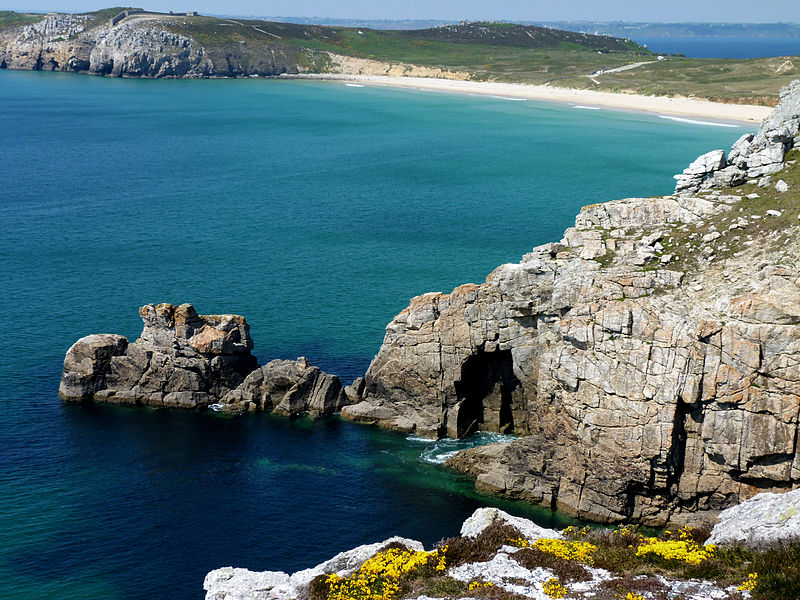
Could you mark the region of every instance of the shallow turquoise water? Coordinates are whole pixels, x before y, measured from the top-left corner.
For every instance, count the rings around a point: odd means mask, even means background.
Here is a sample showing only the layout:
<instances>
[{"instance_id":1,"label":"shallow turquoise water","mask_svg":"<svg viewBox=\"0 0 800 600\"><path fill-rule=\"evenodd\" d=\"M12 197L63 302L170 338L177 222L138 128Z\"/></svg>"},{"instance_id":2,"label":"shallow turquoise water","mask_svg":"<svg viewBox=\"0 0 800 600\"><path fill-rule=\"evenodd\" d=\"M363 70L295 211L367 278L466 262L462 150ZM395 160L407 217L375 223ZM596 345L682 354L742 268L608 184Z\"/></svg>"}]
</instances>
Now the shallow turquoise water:
<instances>
[{"instance_id":1,"label":"shallow turquoise water","mask_svg":"<svg viewBox=\"0 0 800 600\"><path fill-rule=\"evenodd\" d=\"M456 532L461 521L476 507L492 501L471 493L471 484L426 461L451 449L333 420L318 422L261 417L227 419L216 415L98 407L63 407L55 396L64 352L76 338L94 332L117 332L135 339L142 327L136 309L145 302L192 302L201 313L234 312L247 316L260 360L301 355L348 380L362 373L380 345L385 325L416 294L482 280L498 264L517 260L533 246L559 238L581 205L627 196L663 194L673 189L672 176L701 152L730 145L745 129L682 123L634 113L581 110L563 105L314 82L118 80L59 74L0 72L0 228L0 285L5 303L5 330L0 340L0 563L0 596L12 598L200 598L204 572L228 564L258 569L292 570L309 566L343 549L398 534L433 541ZM503 502L503 507L548 522L550 514Z\"/></svg>"}]
</instances>

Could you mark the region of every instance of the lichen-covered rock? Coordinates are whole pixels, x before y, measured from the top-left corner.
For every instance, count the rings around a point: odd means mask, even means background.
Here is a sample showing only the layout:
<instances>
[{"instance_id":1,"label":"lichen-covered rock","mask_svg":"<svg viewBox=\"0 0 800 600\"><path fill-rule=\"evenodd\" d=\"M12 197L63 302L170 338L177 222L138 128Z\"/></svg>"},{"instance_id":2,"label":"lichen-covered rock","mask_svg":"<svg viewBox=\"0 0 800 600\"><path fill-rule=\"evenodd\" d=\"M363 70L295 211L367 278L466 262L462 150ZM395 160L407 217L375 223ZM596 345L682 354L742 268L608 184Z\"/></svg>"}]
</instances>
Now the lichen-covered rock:
<instances>
[{"instance_id":1,"label":"lichen-covered rock","mask_svg":"<svg viewBox=\"0 0 800 600\"><path fill-rule=\"evenodd\" d=\"M448 294L430 293L415 298L387 327L384 343L368 369L359 402L342 410L343 417L427 436L462 436L478 429L523 434L517 441L466 450L449 459L449 465L476 478L478 489L541 504L589 519L609 522L635 520L654 525L707 518L762 491L782 490L800 485L800 458L796 446L800 414L800 237L793 228L780 244L753 239L721 262L709 261L731 240L733 230L701 229L705 221L746 222L735 209L740 196L718 194L704 198L686 194L657 198L627 199L584 207L560 243L536 247L517 264L501 265L481 285L465 284ZM683 263L664 259L671 239L689 228L697 229L698 259L690 272L683 272ZM793 95L783 97L794 107L800 87L793 85Z\"/></svg>"},{"instance_id":2,"label":"lichen-covered rock","mask_svg":"<svg viewBox=\"0 0 800 600\"><path fill-rule=\"evenodd\" d=\"M236 388L222 398L220 409L232 412L259 411L270 411L283 415L295 415L306 412L315 415L328 415L341 410L348 402L338 377L323 372L317 367L311 365L302 357L294 361L274 360L255 370Z\"/></svg>"},{"instance_id":3,"label":"lichen-covered rock","mask_svg":"<svg viewBox=\"0 0 800 600\"><path fill-rule=\"evenodd\" d=\"M66 355L59 393L64 401L99 401L123 404L142 404L191 408L207 406L240 384L258 364L250 352L253 346L247 321L239 315L198 315L192 305L150 304L139 309L144 325L141 337L131 344L122 336L94 335L83 338L71 347Z\"/></svg>"},{"instance_id":4,"label":"lichen-covered rock","mask_svg":"<svg viewBox=\"0 0 800 600\"><path fill-rule=\"evenodd\" d=\"M714 527L706 543L722 545L742 544L756 547L784 542L800 542L800 489L782 493L762 493L738 505L722 511L719 516L719 521Z\"/></svg>"}]
</instances>

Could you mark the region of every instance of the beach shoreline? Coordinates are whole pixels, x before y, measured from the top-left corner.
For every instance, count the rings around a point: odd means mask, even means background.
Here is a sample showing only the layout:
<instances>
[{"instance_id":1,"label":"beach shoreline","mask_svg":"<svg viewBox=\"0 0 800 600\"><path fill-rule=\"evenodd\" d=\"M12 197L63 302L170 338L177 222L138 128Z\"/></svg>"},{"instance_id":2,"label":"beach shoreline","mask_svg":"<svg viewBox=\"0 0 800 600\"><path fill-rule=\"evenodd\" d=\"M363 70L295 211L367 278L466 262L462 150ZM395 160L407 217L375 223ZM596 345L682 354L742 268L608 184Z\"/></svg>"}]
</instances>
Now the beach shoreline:
<instances>
[{"instance_id":1,"label":"beach shoreline","mask_svg":"<svg viewBox=\"0 0 800 600\"><path fill-rule=\"evenodd\" d=\"M710 119L715 121L757 125L772 111L772 107L752 105L729 104L682 97L651 96L554 87L543 85L491 82L483 82L417 77L350 74L303 74L299 75L281 75L280 79L324 80L375 86L385 86L455 93L484 95L519 100L536 100L570 104L582 108L602 108L651 113L669 116Z\"/></svg>"}]
</instances>

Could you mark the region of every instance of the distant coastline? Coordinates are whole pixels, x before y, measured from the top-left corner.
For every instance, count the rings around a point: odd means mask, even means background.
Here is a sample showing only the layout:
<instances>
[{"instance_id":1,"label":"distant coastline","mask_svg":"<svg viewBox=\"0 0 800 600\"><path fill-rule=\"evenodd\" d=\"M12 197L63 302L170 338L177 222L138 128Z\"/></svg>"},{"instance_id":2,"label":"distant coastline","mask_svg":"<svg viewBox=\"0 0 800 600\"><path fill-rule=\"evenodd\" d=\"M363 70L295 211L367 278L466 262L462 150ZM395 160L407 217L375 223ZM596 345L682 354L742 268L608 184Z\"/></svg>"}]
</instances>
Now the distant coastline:
<instances>
[{"instance_id":1,"label":"distant coastline","mask_svg":"<svg viewBox=\"0 0 800 600\"><path fill-rule=\"evenodd\" d=\"M656 96L606 92L526 84L470 81L417 77L341 74L303 74L299 75L282 75L280 79L300 79L327 80L396 87L423 89L444 92L486 95L517 99L541 100L573 104L582 106L612 108L685 117L712 119L717 121L756 124L760 123L771 111L770 107L753 105L731 104L691 98Z\"/></svg>"}]
</instances>

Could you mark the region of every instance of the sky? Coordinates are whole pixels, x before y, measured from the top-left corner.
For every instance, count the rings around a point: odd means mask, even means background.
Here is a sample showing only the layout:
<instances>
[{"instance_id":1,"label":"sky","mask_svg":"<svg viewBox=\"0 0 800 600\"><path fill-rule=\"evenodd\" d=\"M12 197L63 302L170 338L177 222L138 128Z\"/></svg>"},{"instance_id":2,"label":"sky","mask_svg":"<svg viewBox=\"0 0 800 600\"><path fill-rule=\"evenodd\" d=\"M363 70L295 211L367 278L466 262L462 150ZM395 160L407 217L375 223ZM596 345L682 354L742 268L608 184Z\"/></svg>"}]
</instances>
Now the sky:
<instances>
[{"instance_id":1,"label":"sky","mask_svg":"<svg viewBox=\"0 0 800 600\"><path fill-rule=\"evenodd\" d=\"M679 22L800 22L800 0L557 0L390 0L274 0L267 2L252 0L128 0L131 4L155 11L179 11L196 10L202 14L240 16L293 16L365 19L514 20L551 21L565 20ZM11 10L82 12L126 3L119 0L21 0L0 0L0 8Z\"/></svg>"}]
</instances>

